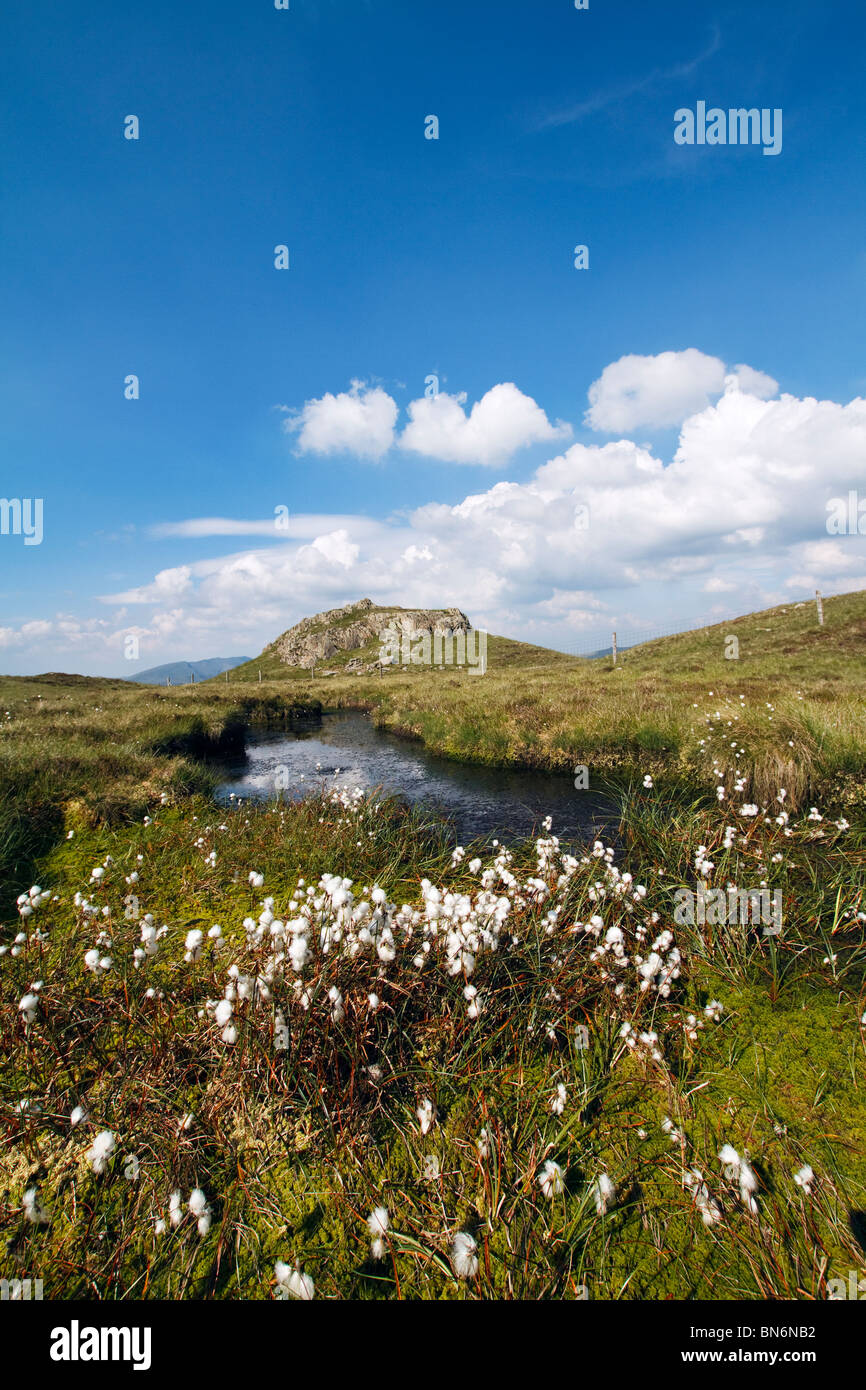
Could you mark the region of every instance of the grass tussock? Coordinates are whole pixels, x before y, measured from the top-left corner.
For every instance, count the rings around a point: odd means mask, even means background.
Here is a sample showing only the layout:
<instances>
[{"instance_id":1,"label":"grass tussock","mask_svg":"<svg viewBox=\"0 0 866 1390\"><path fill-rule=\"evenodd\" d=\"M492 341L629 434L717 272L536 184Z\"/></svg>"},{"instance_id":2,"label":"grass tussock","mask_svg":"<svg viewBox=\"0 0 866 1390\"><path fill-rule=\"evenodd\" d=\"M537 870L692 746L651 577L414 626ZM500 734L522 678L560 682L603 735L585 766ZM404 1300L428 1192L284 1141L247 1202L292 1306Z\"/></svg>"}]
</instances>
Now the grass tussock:
<instances>
[{"instance_id":1,"label":"grass tussock","mask_svg":"<svg viewBox=\"0 0 866 1390\"><path fill-rule=\"evenodd\" d=\"M437 820L348 791L329 791L296 806L240 807L221 818L207 799L162 809L138 825L82 829L45 861L41 891L0 961L3 1063L0 1114L9 1142L0 1171L0 1218L18 1277L43 1277L49 1296L156 1297L325 1297L826 1298L830 1280L862 1265L860 1214L866 1204L864 1057L860 1015L864 1008L864 830L823 819L741 816L732 837L725 811L641 787L627 797L621 863L601 844L575 856L550 835L511 851L478 845L453 852ZM785 928L777 939L754 925L675 925L676 890L685 886L764 882L782 890Z\"/></svg>"}]
</instances>

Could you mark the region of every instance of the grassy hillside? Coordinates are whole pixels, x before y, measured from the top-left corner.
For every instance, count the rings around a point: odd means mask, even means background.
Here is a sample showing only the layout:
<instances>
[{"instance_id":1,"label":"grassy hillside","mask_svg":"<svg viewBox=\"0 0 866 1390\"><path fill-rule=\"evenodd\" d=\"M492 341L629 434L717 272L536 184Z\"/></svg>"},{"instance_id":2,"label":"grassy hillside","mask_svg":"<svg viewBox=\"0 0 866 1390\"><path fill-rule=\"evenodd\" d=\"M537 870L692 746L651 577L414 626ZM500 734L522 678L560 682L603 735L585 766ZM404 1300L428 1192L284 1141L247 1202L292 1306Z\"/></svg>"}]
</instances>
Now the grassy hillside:
<instances>
[{"instance_id":1,"label":"grassy hillside","mask_svg":"<svg viewBox=\"0 0 866 1390\"><path fill-rule=\"evenodd\" d=\"M539 666L555 668L573 666L574 659L560 652L489 634L487 640L488 667L495 667L498 671ZM232 670L229 678L230 682L258 682L260 671L262 681L310 682L309 670L285 665L271 644L256 658ZM337 652L318 663L317 674L321 680L323 670L332 670L343 673L349 661L358 658L367 663L377 662L381 643L376 639L365 646ZM410 665L400 672L410 679L420 678L428 680L462 674L452 667L432 668ZM393 677L397 672L389 672L387 678ZM354 678L352 673L346 673L349 679Z\"/></svg>"},{"instance_id":2,"label":"grassy hillside","mask_svg":"<svg viewBox=\"0 0 866 1390\"><path fill-rule=\"evenodd\" d=\"M624 665L667 675L696 674L721 680L739 679L741 674L751 678L782 681L787 684L825 680L857 681L866 674L866 591L853 593L824 600L824 626L818 624L815 602L782 605L705 628L648 642L629 650L624 657ZM739 646L739 658L724 658L727 637L736 636Z\"/></svg>"}]
</instances>

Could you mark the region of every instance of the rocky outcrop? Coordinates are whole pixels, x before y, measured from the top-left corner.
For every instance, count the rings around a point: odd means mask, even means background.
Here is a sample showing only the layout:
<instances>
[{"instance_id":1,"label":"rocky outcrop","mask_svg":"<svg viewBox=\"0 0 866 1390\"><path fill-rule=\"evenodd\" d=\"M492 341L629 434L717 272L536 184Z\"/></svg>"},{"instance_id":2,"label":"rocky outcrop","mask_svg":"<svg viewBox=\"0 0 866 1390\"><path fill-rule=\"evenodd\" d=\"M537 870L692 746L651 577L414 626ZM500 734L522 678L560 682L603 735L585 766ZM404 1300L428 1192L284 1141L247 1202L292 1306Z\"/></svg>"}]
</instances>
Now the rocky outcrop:
<instances>
[{"instance_id":1,"label":"rocky outcrop","mask_svg":"<svg viewBox=\"0 0 866 1390\"><path fill-rule=\"evenodd\" d=\"M306 618L283 634L270 646L284 664L309 669L317 662L330 659L338 652L355 651L380 643L384 632L431 633L468 632L470 628L468 617L457 608L430 610L375 606L371 599L366 599ZM369 669L377 664L356 656L343 668L355 671Z\"/></svg>"}]
</instances>

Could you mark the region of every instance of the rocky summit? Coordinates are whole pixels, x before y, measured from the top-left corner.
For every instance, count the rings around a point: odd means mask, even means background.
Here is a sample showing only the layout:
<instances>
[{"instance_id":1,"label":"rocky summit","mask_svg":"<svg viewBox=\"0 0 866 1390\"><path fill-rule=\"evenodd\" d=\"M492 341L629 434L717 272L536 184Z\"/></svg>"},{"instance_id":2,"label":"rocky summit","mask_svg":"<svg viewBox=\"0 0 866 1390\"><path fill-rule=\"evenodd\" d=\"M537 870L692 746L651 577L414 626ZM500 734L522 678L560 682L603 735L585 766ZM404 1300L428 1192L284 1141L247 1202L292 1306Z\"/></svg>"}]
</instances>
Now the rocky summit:
<instances>
[{"instance_id":1,"label":"rocky summit","mask_svg":"<svg viewBox=\"0 0 866 1390\"><path fill-rule=\"evenodd\" d=\"M423 609L375 605L371 599L365 598L354 603L307 617L276 639L266 650L274 652L286 666L308 668L346 652L359 653L344 664L347 670L374 669L378 663L376 655L369 649L383 641L385 632L444 634L470 631L470 622L459 608Z\"/></svg>"}]
</instances>

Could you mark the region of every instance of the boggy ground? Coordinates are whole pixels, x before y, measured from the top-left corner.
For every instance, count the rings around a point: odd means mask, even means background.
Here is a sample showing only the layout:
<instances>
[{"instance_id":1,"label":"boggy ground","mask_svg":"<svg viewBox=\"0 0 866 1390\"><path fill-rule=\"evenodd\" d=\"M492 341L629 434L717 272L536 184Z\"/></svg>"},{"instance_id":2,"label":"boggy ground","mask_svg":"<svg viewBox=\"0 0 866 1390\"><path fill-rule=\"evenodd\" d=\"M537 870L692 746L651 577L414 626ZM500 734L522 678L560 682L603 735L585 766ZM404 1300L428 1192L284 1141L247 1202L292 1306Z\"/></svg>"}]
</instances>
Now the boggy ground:
<instances>
[{"instance_id":1,"label":"boggy ground","mask_svg":"<svg viewBox=\"0 0 866 1390\"><path fill-rule=\"evenodd\" d=\"M697 673L623 674L626 703L609 705L608 745L622 802L621 850L558 845L555 826L511 851L480 842L456 853L436 818L330 785L303 805L220 808L209 798L215 775L203 758L241 736L244 723L288 718L286 695L308 708L321 692L309 682L242 692L222 683L165 693L70 680L6 681L0 708L4 898L0 976L0 1119L8 1139L0 1169L5 1278L42 1278L46 1297L826 1298L864 1264L866 1166L863 743L857 655L836 645L788 683L728 663L702 681ZM678 923L676 891L697 886L782 891L783 931L767 936L759 923ZM381 716L396 722L448 698L459 725L486 678L406 675L382 681ZM676 744L616 743L627 720L659 719L638 688L651 678L669 703ZM588 743L548 670L526 668L570 733L569 759ZM490 727L505 716L491 685ZM604 714L587 698L600 738Z\"/></svg>"},{"instance_id":2,"label":"boggy ground","mask_svg":"<svg viewBox=\"0 0 866 1390\"><path fill-rule=\"evenodd\" d=\"M0 1184L7 1277L42 1277L47 1297L375 1297L820 1298L861 1264L865 1184L863 824L819 810L785 820L783 807L691 800L638 784L624 799L622 863L600 844L572 857L548 830L513 853L478 844L455 854L435 820L331 787L301 806L241 807L224 814L203 797L162 806L140 822L113 828L69 816L70 838L46 857L0 960L3 1065L0 1112L8 1140ZM767 937L759 925L677 926L675 890L699 882L783 890L783 934Z\"/></svg>"}]
</instances>

